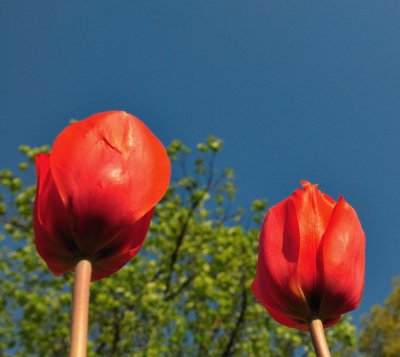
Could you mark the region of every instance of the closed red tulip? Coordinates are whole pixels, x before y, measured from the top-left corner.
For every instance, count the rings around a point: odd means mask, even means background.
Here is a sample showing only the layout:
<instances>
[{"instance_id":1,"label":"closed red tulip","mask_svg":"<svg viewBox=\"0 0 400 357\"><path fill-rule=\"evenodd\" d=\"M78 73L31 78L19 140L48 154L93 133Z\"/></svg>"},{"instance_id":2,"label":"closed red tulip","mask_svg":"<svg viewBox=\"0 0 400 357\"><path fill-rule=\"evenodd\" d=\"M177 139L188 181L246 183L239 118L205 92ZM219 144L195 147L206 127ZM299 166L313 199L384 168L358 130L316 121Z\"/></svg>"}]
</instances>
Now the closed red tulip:
<instances>
[{"instance_id":1,"label":"closed red tulip","mask_svg":"<svg viewBox=\"0 0 400 357\"><path fill-rule=\"evenodd\" d=\"M332 326L340 320L341 315L354 309L360 304L364 283L365 255L365 235L355 211L341 196L337 202L327 195L318 190L317 185L312 185L306 181L302 181L303 189L298 189L289 197L271 208L265 218L259 238L259 250L257 272L252 287L255 297L268 311L276 321L286 326L304 330L308 330L307 324L313 319L320 319L325 327Z\"/></svg>"},{"instance_id":2,"label":"closed red tulip","mask_svg":"<svg viewBox=\"0 0 400 357\"><path fill-rule=\"evenodd\" d=\"M123 267L140 249L147 233L154 208L168 188L170 176L170 163L165 149L161 143L140 120L127 113L115 111L96 114L84 120L71 125L64 129L56 139L50 154L41 154L36 157L37 181L37 191L34 207L34 220L35 242L38 252L53 273L57 275L74 270L76 263L82 259L89 259L93 265L92 281L100 279L109 275Z\"/></svg>"}]
</instances>

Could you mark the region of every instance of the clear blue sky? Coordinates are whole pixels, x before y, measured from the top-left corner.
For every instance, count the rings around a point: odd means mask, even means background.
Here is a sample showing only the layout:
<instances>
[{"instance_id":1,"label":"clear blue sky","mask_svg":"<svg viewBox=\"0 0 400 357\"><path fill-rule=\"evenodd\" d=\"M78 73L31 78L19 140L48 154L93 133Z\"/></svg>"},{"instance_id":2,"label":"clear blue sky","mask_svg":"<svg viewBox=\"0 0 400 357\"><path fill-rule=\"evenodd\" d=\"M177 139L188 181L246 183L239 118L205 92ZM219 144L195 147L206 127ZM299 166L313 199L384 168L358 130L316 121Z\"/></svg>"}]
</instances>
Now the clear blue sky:
<instances>
[{"instance_id":1,"label":"clear blue sky","mask_svg":"<svg viewBox=\"0 0 400 357\"><path fill-rule=\"evenodd\" d=\"M367 312L372 304L382 302L391 289L391 277L400 274L400 138L400 2L396 0L379 1L363 0L314 1L270 0L101 1L35 1L1 0L0 8L0 167L15 167L19 157L16 149L20 143L35 145L50 143L71 118L84 118L96 112L114 109L125 110L139 117L167 144L177 137L192 147L211 133L223 138L226 144L219 165L234 167L240 187L237 203L246 206L252 199L266 197L272 205L290 194L303 178L319 184L321 189L336 199L340 193L358 212L367 236L367 274L363 303L354 316Z\"/></svg>"}]
</instances>

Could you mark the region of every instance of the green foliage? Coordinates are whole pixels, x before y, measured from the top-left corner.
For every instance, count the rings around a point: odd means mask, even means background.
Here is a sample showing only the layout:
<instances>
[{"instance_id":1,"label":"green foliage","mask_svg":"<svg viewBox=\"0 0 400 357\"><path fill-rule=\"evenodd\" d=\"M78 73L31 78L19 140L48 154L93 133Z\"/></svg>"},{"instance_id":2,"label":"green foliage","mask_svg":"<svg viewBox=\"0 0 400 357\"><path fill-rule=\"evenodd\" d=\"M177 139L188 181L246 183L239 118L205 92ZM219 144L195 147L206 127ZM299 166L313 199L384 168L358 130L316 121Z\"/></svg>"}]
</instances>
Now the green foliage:
<instances>
[{"instance_id":1,"label":"green foliage","mask_svg":"<svg viewBox=\"0 0 400 357\"><path fill-rule=\"evenodd\" d=\"M388 297L383 306L376 305L372 307L370 313L362 318L362 329L360 335L360 349L364 354L365 356L394 357L400 356L400 276L393 280L393 290Z\"/></svg>"},{"instance_id":2,"label":"green foliage","mask_svg":"<svg viewBox=\"0 0 400 357\"><path fill-rule=\"evenodd\" d=\"M173 164L173 181L169 190L157 208L147 239L139 255L116 274L91 285L89 356L275 356L313 355L308 334L280 326L270 319L263 307L254 300L250 287L256 266L259 226L266 209L266 200L255 200L248 209L234 208L235 184L232 169L218 170L215 166L216 158L223 145L222 140L210 136L205 142L198 145L195 157L191 158L189 148L175 139L167 149ZM0 258L1 283L0 288L0 356L66 356L68 348L70 295L73 274L53 277L35 251L31 216L35 190L31 183L25 184L19 176L4 169L0 174L2 194L0 198L0 214L3 224ZM328 331L329 344L333 347L333 356L345 356L355 344L355 330L350 321L346 319ZM48 147L32 148L22 145L19 150L27 157L19 169L30 172L34 157L38 152L49 151Z\"/></svg>"}]
</instances>

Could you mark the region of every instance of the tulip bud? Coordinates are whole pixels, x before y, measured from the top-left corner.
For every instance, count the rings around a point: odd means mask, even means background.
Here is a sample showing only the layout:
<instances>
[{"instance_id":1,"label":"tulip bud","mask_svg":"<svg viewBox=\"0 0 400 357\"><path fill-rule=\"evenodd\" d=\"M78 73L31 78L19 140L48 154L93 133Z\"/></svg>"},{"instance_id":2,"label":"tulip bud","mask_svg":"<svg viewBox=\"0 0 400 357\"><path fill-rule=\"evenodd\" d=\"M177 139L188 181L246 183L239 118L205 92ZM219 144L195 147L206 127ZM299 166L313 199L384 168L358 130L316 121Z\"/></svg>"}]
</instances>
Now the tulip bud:
<instances>
[{"instance_id":1,"label":"tulip bud","mask_svg":"<svg viewBox=\"0 0 400 357\"><path fill-rule=\"evenodd\" d=\"M317 185L312 185L306 181L301 181L303 189L298 189L289 197L271 208L265 217L259 237L259 247L257 271L252 287L254 295L276 321L286 326L308 331L307 323L313 319L320 319L325 327L332 326L340 320L341 315L354 309L360 304L364 283L365 255L365 235L355 211L341 196L337 202L317 189Z\"/></svg>"},{"instance_id":2,"label":"tulip bud","mask_svg":"<svg viewBox=\"0 0 400 357\"><path fill-rule=\"evenodd\" d=\"M165 149L161 143L142 122L130 114L116 111L96 114L84 120L74 123L63 130L56 139L50 154L41 154L36 157L37 183L37 191L34 206L34 220L35 242L38 252L53 273L57 275L74 270L76 263L83 258L91 261L93 268L92 281L105 277L120 269L138 252L144 241L155 206L167 190L170 177L170 163Z\"/></svg>"}]
</instances>

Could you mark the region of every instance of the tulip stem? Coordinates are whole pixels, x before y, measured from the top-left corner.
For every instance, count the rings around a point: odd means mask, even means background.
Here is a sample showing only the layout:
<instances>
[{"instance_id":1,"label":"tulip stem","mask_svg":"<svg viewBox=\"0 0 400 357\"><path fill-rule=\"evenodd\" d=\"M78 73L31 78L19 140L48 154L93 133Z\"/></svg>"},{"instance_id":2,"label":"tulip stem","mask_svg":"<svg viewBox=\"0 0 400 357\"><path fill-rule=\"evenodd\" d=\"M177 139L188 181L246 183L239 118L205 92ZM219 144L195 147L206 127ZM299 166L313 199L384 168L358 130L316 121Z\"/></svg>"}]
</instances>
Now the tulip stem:
<instances>
[{"instance_id":1,"label":"tulip stem","mask_svg":"<svg viewBox=\"0 0 400 357\"><path fill-rule=\"evenodd\" d=\"M312 319L308 324L309 330L311 337L312 341L316 354L317 357L329 357L331 356L327 343L324 332L322 321L319 319Z\"/></svg>"},{"instance_id":2,"label":"tulip stem","mask_svg":"<svg viewBox=\"0 0 400 357\"><path fill-rule=\"evenodd\" d=\"M91 275L92 271L92 265L89 260L83 259L78 262L75 268L75 278L74 282L72 306L70 348L70 357L86 357L87 353L87 341L88 321L90 286Z\"/></svg>"}]
</instances>

